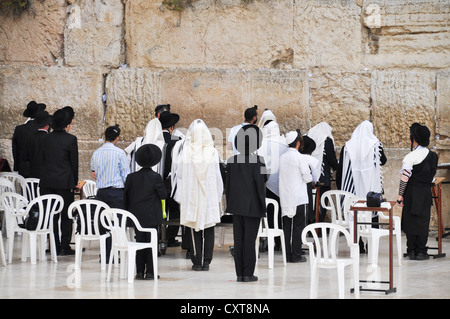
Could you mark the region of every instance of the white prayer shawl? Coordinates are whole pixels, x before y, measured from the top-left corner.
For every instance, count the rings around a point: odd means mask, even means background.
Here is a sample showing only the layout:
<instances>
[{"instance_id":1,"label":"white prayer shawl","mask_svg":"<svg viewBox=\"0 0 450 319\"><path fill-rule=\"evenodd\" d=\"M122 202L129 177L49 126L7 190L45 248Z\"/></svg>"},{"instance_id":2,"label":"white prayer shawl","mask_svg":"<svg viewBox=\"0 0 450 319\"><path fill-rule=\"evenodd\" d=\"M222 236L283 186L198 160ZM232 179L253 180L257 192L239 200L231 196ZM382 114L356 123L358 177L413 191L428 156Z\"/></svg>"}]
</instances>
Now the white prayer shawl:
<instances>
[{"instance_id":1,"label":"white prayer shawl","mask_svg":"<svg viewBox=\"0 0 450 319\"><path fill-rule=\"evenodd\" d=\"M372 123L366 120L359 125L352 134L351 139L345 144L343 160L342 189L354 193L355 195L365 197L369 191L382 192L382 182L380 156L380 148L381 144L377 138L373 133L373 127ZM351 183L350 174L354 183L352 188Z\"/></svg>"},{"instance_id":2,"label":"white prayer shawl","mask_svg":"<svg viewBox=\"0 0 450 319\"><path fill-rule=\"evenodd\" d=\"M332 133L332 129L329 124L325 122L321 122L316 125L310 129L307 135L316 143L316 147L314 151L310 154L319 161L320 168L322 167L323 159L324 148L325 142L328 137L334 140Z\"/></svg>"},{"instance_id":3,"label":"white prayer shawl","mask_svg":"<svg viewBox=\"0 0 450 319\"><path fill-rule=\"evenodd\" d=\"M272 111L268 110L265 110L261 116L260 121L259 119L258 127L262 130L264 127L264 123L269 120L276 122L276 118Z\"/></svg>"},{"instance_id":4,"label":"white prayer shawl","mask_svg":"<svg viewBox=\"0 0 450 319\"><path fill-rule=\"evenodd\" d=\"M407 154L404 158L402 162L402 170L405 169L412 171L413 170L413 166L418 164L422 162L425 159L429 152L429 148L422 146L419 145L411 152Z\"/></svg>"},{"instance_id":5,"label":"white prayer shawl","mask_svg":"<svg viewBox=\"0 0 450 319\"><path fill-rule=\"evenodd\" d=\"M279 182L280 202L282 216L287 216L291 218L296 214L297 206L309 203L307 184L312 181L312 177L310 169L304 155L303 155L297 150L293 148L289 148L280 158Z\"/></svg>"},{"instance_id":6,"label":"white prayer shawl","mask_svg":"<svg viewBox=\"0 0 450 319\"><path fill-rule=\"evenodd\" d=\"M177 168L176 176L177 194L176 198L180 204L180 223L197 231L203 230L220 222L221 211L220 207L223 191L223 183L219 166L219 156L214 144L210 131L202 120L196 119L191 125L186 135L181 154L178 155L177 160L182 160L176 164ZM180 150L178 146L176 151Z\"/></svg>"},{"instance_id":7,"label":"white prayer shawl","mask_svg":"<svg viewBox=\"0 0 450 319\"><path fill-rule=\"evenodd\" d=\"M142 168L135 162L134 157L135 152L144 144L155 144L161 149L162 153L162 157L160 162L152 168L157 172L162 175L164 169L163 165L165 161L165 142L163 133L161 123L158 118L153 118L155 119L150 120L146 126L143 137L137 137L135 141L131 144L124 150L127 154L132 166L131 168L131 172L137 171Z\"/></svg>"},{"instance_id":8,"label":"white prayer shawl","mask_svg":"<svg viewBox=\"0 0 450 319\"><path fill-rule=\"evenodd\" d=\"M275 121L271 121L271 122L264 126L261 130L263 134L263 138L261 146L259 150L258 149L258 154L264 158L265 164L269 177L266 183L266 187L275 194L279 197L279 164L280 156L289 148L286 142L284 136L280 135L280 131L279 126ZM266 111L263 113L270 112L271 111Z\"/></svg>"}]
</instances>

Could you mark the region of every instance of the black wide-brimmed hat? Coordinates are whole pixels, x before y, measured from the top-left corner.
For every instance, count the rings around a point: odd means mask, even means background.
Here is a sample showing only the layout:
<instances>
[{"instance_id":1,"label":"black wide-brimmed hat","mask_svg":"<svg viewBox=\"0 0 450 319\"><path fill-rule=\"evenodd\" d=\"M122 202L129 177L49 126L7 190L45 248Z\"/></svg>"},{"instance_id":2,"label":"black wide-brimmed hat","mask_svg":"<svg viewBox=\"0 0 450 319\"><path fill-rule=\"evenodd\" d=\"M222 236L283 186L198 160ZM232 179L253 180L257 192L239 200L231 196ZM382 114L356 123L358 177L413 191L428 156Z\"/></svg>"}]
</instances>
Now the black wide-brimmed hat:
<instances>
[{"instance_id":1,"label":"black wide-brimmed hat","mask_svg":"<svg viewBox=\"0 0 450 319\"><path fill-rule=\"evenodd\" d=\"M34 120L37 127L40 128L44 127L46 125L50 125L52 121L52 117L50 115L47 111L42 111L38 112Z\"/></svg>"},{"instance_id":2,"label":"black wide-brimmed hat","mask_svg":"<svg viewBox=\"0 0 450 319\"><path fill-rule=\"evenodd\" d=\"M161 113L159 119L161 123L162 128L168 128L174 125L179 121L180 117L178 114L169 112L170 111L165 111Z\"/></svg>"},{"instance_id":3,"label":"black wide-brimmed hat","mask_svg":"<svg viewBox=\"0 0 450 319\"><path fill-rule=\"evenodd\" d=\"M314 140L308 136L304 134L303 139L303 148L301 151L302 154L312 154L316 147L316 144Z\"/></svg>"},{"instance_id":4,"label":"black wide-brimmed hat","mask_svg":"<svg viewBox=\"0 0 450 319\"><path fill-rule=\"evenodd\" d=\"M72 120L71 115L64 108L56 111L55 112L52 117L52 126L53 130L63 130L66 126L70 124Z\"/></svg>"},{"instance_id":5,"label":"black wide-brimmed hat","mask_svg":"<svg viewBox=\"0 0 450 319\"><path fill-rule=\"evenodd\" d=\"M162 155L161 149L156 145L154 144L144 144L136 151L135 158L136 162L142 167L152 167L159 163L161 159Z\"/></svg>"},{"instance_id":6,"label":"black wide-brimmed hat","mask_svg":"<svg viewBox=\"0 0 450 319\"><path fill-rule=\"evenodd\" d=\"M38 112L45 110L46 106L46 105L42 103L38 103L34 101L30 101L27 105L27 107L25 111L23 112L23 116L28 117L35 118Z\"/></svg>"},{"instance_id":7,"label":"black wide-brimmed hat","mask_svg":"<svg viewBox=\"0 0 450 319\"><path fill-rule=\"evenodd\" d=\"M234 142L236 148L240 154L245 155L249 155L254 152L261 147L263 136L262 132L259 127L253 124L248 124L241 127L237 133Z\"/></svg>"},{"instance_id":8,"label":"black wide-brimmed hat","mask_svg":"<svg viewBox=\"0 0 450 319\"><path fill-rule=\"evenodd\" d=\"M421 125L417 123L413 123L410 128L411 135L414 140L420 145L425 147L429 145L430 141L430 135L431 135L430 131L425 125Z\"/></svg>"},{"instance_id":9,"label":"black wide-brimmed hat","mask_svg":"<svg viewBox=\"0 0 450 319\"><path fill-rule=\"evenodd\" d=\"M68 113L70 118L70 122L68 123L72 122L73 119L75 114L74 109L70 106L66 106L62 108Z\"/></svg>"}]
</instances>

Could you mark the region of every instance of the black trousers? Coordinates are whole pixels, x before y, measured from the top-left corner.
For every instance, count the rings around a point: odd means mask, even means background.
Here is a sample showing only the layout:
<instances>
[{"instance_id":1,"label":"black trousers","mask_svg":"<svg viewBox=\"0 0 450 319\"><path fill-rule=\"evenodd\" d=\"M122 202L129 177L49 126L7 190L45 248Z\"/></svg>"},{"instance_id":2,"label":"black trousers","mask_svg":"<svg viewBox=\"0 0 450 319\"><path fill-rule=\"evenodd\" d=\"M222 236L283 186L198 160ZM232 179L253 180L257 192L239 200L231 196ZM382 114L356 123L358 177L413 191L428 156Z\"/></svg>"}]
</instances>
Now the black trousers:
<instances>
[{"instance_id":1,"label":"black trousers","mask_svg":"<svg viewBox=\"0 0 450 319\"><path fill-rule=\"evenodd\" d=\"M428 236L411 235L406 233L407 245L407 253L415 253L416 255L420 253L427 254L427 246Z\"/></svg>"},{"instance_id":2,"label":"black trousers","mask_svg":"<svg viewBox=\"0 0 450 319\"><path fill-rule=\"evenodd\" d=\"M285 242L286 252L287 261L297 261L301 258L302 254L302 244L301 235L303 230L306 226L308 213L308 204L297 206L296 213L293 218L287 216L283 216L283 229L285 238Z\"/></svg>"},{"instance_id":3,"label":"black trousers","mask_svg":"<svg viewBox=\"0 0 450 319\"><path fill-rule=\"evenodd\" d=\"M72 189L64 189L44 188L40 188L40 195L54 194L59 195L63 198L64 202L62 211L54 216L53 223L53 229L55 238L56 248L58 250L71 250L70 244L72 236L73 226L73 220L68 217L68 208L70 204L74 202L74 194ZM60 234L59 228L61 228L61 232Z\"/></svg>"},{"instance_id":4,"label":"black trousers","mask_svg":"<svg viewBox=\"0 0 450 319\"><path fill-rule=\"evenodd\" d=\"M145 249L137 250L136 255L136 271L140 274L144 274L144 273L154 275L153 261L152 250L150 247ZM136 242L150 242L151 234L147 232L141 232L135 229L135 234ZM157 229L157 225L149 228L153 228Z\"/></svg>"},{"instance_id":5,"label":"black trousers","mask_svg":"<svg viewBox=\"0 0 450 319\"><path fill-rule=\"evenodd\" d=\"M124 191L123 189L115 188L102 188L98 190L96 196L97 199L104 202L111 208L115 208L124 209L123 195ZM111 242L111 236L106 238L106 260L109 261L110 252L112 243ZM100 228L103 229L103 227L100 222Z\"/></svg>"},{"instance_id":6,"label":"black trousers","mask_svg":"<svg viewBox=\"0 0 450 319\"><path fill-rule=\"evenodd\" d=\"M191 259L194 266L200 266L207 265L211 262L213 257L214 245L215 227L210 227L200 231L196 231L191 228L186 229L190 235L190 245Z\"/></svg>"},{"instance_id":7,"label":"black trousers","mask_svg":"<svg viewBox=\"0 0 450 319\"><path fill-rule=\"evenodd\" d=\"M234 256L236 275L239 276L252 276L254 273L256 262L256 255L255 244L261 218L236 215L233 215L233 227L234 249Z\"/></svg>"}]
</instances>

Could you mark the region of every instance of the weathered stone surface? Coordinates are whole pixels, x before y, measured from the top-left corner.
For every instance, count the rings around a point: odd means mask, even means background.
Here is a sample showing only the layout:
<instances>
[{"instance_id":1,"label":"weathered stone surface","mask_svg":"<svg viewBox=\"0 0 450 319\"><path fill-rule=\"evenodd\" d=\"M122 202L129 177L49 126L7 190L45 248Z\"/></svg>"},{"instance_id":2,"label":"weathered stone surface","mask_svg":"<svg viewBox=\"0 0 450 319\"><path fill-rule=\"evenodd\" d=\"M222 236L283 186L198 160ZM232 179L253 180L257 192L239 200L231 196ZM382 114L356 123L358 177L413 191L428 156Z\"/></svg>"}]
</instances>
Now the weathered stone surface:
<instances>
[{"instance_id":1,"label":"weathered stone surface","mask_svg":"<svg viewBox=\"0 0 450 319\"><path fill-rule=\"evenodd\" d=\"M63 34L67 5L65 0L55 0L53 1L32 1L33 12L27 12L17 17L11 14L7 16L0 14L0 65L4 64L11 65L55 65L62 61L64 55L63 48L64 41Z\"/></svg>"},{"instance_id":2,"label":"weathered stone surface","mask_svg":"<svg viewBox=\"0 0 450 319\"><path fill-rule=\"evenodd\" d=\"M395 71L373 71L371 79L371 91L373 102L373 115L374 129L378 137L386 147L403 148L409 148L409 128L412 123L417 122L427 125L431 132L430 146L435 145L435 124L434 120L435 110L435 86L436 84L434 71L409 71L397 70Z\"/></svg>"},{"instance_id":3,"label":"weathered stone surface","mask_svg":"<svg viewBox=\"0 0 450 319\"><path fill-rule=\"evenodd\" d=\"M391 67L450 67L450 49L448 42L450 35L448 24L450 17L450 1L428 0L405 1L401 0L388 1L382 0L365 0L363 8L364 23L369 29L368 38L363 63L369 66L382 68Z\"/></svg>"},{"instance_id":4,"label":"weathered stone surface","mask_svg":"<svg viewBox=\"0 0 450 319\"><path fill-rule=\"evenodd\" d=\"M292 1L288 0L271 1L267 2L253 1L246 3L236 0L218 2L207 0L196 1L184 9L181 13L165 9L160 0L139 0L126 2L127 54L128 63L132 66L170 67L245 68L245 69L278 67L282 64L292 64L292 15Z\"/></svg>"},{"instance_id":5,"label":"weathered stone surface","mask_svg":"<svg viewBox=\"0 0 450 319\"><path fill-rule=\"evenodd\" d=\"M360 18L361 8L354 1L344 0L308 0L295 3L294 30L294 64L296 68L329 67L338 68L341 70L358 70L361 58L362 47L361 46L361 25Z\"/></svg>"},{"instance_id":6,"label":"weathered stone surface","mask_svg":"<svg viewBox=\"0 0 450 319\"><path fill-rule=\"evenodd\" d=\"M124 34L124 6L121 0L102 1L98 0L93 1L79 0L68 7L68 15L64 31L64 39L65 53L64 58L66 65L71 66L88 66L86 65L117 67L124 63L125 59Z\"/></svg>"},{"instance_id":7,"label":"weathered stone surface","mask_svg":"<svg viewBox=\"0 0 450 319\"><path fill-rule=\"evenodd\" d=\"M159 72L147 68L125 68L127 69L114 70L107 76L105 89L107 101L107 108L105 120L105 127L110 125L119 124L121 128L121 135L124 140L133 141L136 137L143 136L144 130L146 125L154 116L154 110L159 100Z\"/></svg>"},{"instance_id":8,"label":"weathered stone surface","mask_svg":"<svg viewBox=\"0 0 450 319\"><path fill-rule=\"evenodd\" d=\"M351 73L339 72L316 72L310 74L311 89L310 100L311 116L310 114L311 127L321 122L327 122L333 129L333 135L336 146L342 147L347 140L349 140L353 131L362 121L370 119L370 72Z\"/></svg>"},{"instance_id":9,"label":"weathered stone surface","mask_svg":"<svg viewBox=\"0 0 450 319\"><path fill-rule=\"evenodd\" d=\"M450 71L442 71L437 74L437 80L436 78L437 85L436 96L437 94L436 113L436 133L437 135L436 140L438 148L450 149Z\"/></svg>"},{"instance_id":10,"label":"weathered stone surface","mask_svg":"<svg viewBox=\"0 0 450 319\"><path fill-rule=\"evenodd\" d=\"M47 111L51 114L57 109L69 105L75 109L73 132L79 139L100 139L103 130L102 123L104 110L102 101L103 87L103 76L101 71L96 69L54 67L0 67L0 116L1 120L0 137L12 138L15 126L23 123L27 119L22 116L28 102L33 100L47 104Z\"/></svg>"}]
</instances>

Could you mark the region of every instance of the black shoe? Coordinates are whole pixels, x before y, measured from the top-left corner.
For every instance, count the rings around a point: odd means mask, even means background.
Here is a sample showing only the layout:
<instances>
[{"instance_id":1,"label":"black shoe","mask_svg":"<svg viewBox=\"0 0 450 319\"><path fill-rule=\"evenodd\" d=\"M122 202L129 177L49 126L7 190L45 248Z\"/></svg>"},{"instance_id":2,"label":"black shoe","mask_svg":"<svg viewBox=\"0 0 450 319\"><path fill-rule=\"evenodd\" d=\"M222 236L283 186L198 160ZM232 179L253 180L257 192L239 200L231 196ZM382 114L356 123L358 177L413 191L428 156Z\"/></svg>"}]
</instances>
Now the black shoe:
<instances>
[{"instance_id":1,"label":"black shoe","mask_svg":"<svg viewBox=\"0 0 450 319\"><path fill-rule=\"evenodd\" d=\"M431 257L426 253L418 253L416 256L416 260L427 260Z\"/></svg>"},{"instance_id":2,"label":"black shoe","mask_svg":"<svg viewBox=\"0 0 450 319\"><path fill-rule=\"evenodd\" d=\"M305 262L307 261L306 257L302 256L300 258L296 257L298 258L291 258L289 262L294 263L300 263Z\"/></svg>"},{"instance_id":3,"label":"black shoe","mask_svg":"<svg viewBox=\"0 0 450 319\"><path fill-rule=\"evenodd\" d=\"M167 247L177 247L181 246L181 243L176 240L171 240L167 242Z\"/></svg>"},{"instance_id":4,"label":"black shoe","mask_svg":"<svg viewBox=\"0 0 450 319\"><path fill-rule=\"evenodd\" d=\"M155 279L154 274L150 273L146 273L145 278L145 280L153 280ZM160 277L158 274L157 278L159 279Z\"/></svg>"},{"instance_id":5,"label":"black shoe","mask_svg":"<svg viewBox=\"0 0 450 319\"><path fill-rule=\"evenodd\" d=\"M243 276L243 282L253 282L258 281L258 277L254 275L252 276Z\"/></svg>"},{"instance_id":6,"label":"black shoe","mask_svg":"<svg viewBox=\"0 0 450 319\"><path fill-rule=\"evenodd\" d=\"M58 255L62 256L75 255L75 250L73 250L70 248L68 249L61 249L58 254Z\"/></svg>"},{"instance_id":7,"label":"black shoe","mask_svg":"<svg viewBox=\"0 0 450 319\"><path fill-rule=\"evenodd\" d=\"M193 265L192 268L192 270L196 271L200 271L203 270L201 265Z\"/></svg>"},{"instance_id":8,"label":"black shoe","mask_svg":"<svg viewBox=\"0 0 450 319\"><path fill-rule=\"evenodd\" d=\"M243 276L237 276L237 282L243 282Z\"/></svg>"},{"instance_id":9,"label":"black shoe","mask_svg":"<svg viewBox=\"0 0 450 319\"><path fill-rule=\"evenodd\" d=\"M202 267L202 270L205 271L209 271L209 263L204 263Z\"/></svg>"},{"instance_id":10,"label":"black shoe","mask_svg":"<svg viewBox=\"0 0 450 319\"><path fill-rule=\"evenodd\" d=\"M144 280L144 273L137 273L135 279L138 280Z\"/></svg>"},{"instance_id":11,"label":"black shoe","mask_svg":"<svg viewBox=\"0 0 450 319\"><path fill-rule=\"evenodd\" d=\"M409 258L409 260L416 260L417 256L416 256L415 252L410 252L407 254Z\"/></svg>"}]
</instances>

